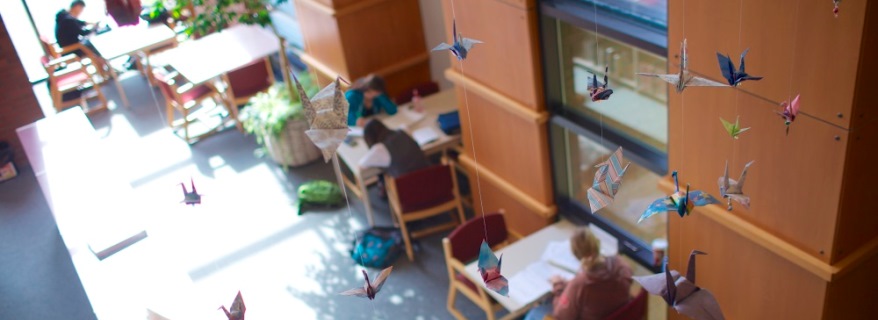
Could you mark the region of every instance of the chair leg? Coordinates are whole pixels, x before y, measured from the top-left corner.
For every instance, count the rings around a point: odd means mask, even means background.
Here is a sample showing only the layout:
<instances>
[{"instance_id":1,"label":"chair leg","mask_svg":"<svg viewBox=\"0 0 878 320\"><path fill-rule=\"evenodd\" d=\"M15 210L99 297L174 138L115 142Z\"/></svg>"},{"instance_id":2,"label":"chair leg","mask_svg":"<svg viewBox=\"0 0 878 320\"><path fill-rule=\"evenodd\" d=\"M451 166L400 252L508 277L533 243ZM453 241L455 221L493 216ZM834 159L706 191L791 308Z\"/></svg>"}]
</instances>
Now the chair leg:
<instances>
[{"instance_id":1,"label":"chair leg","mask_svg":"<svg viewBox=\"0 0 878 320\"><path fill-rule=\"evenodd\" d=\"M169 102L167 103L166 104L166 114L168 125L169 127L173 129L174 125L173 126L174 116L175 107Z\"/></svg>"},{"instance_id":2,"label":"chair leg","mask_svg":"<svg viewBox=\"0 0 878 320\"><path fill-rule=\"evenodd\" d=\"M188 110L184 107L182 111L183 117L183 121L184 139L187 143L191 143L189 133L188 127L189 123L188 114Z\"/></svg>"},{"instance_id":3,"label":"chair leg","mask_svg":"<svg viewBox=\"0 0 878 320\"><path fill-rule=\"evenodd\" d=\"M414 260L413 253L410 236L405 222L401 218L400 220L400 225L401 231L402 233L407 255L409 260L412 261Z\"/></svg>"},{"instance_id":4,"label":"chair leg","mask_svg":"<svg viewBox=\"0 0 878 320\"><path fill-rule=\"evenodd\" d=\"M454 306L456 300L457 290L452 283L449 288L448 298L447 303L447 308L450 313L458 320L465 320L466 318L462 316L458 310Z\"/></svg>"}]
</instances>

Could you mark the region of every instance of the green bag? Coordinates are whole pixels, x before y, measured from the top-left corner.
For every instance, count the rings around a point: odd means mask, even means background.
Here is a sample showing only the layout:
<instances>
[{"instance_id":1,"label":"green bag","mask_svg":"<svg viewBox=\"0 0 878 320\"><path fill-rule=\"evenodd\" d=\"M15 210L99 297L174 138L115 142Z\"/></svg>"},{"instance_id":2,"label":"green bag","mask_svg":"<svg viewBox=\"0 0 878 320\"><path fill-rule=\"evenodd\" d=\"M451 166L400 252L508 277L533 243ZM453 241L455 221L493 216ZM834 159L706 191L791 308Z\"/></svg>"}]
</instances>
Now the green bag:
<instances>
[{"instance_id":1,"label":"green bag","mask_svg":"<svg viewBox=\"0 0 878 320\"><path fill-rule=\"evenodd\" d=\"M342 204L344 197L340 188L334 183L323 180L315 180L300 185L297 191L299 202L299 216L309 207L321 207L325 208L332 207Z\"/></svg>"}]
</instances>

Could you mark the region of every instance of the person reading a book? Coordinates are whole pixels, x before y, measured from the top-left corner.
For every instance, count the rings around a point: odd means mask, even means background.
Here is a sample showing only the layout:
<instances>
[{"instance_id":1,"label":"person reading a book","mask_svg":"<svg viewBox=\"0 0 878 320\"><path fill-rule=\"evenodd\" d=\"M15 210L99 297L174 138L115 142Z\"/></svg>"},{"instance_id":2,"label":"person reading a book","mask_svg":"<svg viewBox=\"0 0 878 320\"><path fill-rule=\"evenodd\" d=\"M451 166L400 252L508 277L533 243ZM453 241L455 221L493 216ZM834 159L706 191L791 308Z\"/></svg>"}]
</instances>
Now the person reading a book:
<instances>
[{"instance_id":1,"label":"person reading a book","mask_svg":"<svg viewBox=\"0 0 878 320\"><path fill-rule=\"evenodd\" d=\"M349 90L344 94L349 103L348 126L364 126L368 117L384 112L390 115L397 113L397 105L386 95L385 88L385 83L383 79L376 75L371 74L355 81Z\"/></svg>"},{"instance_id":2,"label":"person reading a book","mask_svg":"<svg viewBox=\"0 0 878 320\"><path fill-rule=\"evenodd\" d=\"M372 119L365 124L363 131L363 137L369 149L360 161L359 166L365 168L380 168L393 177L398 177L407 173L428 167L431 164L416 141L403 130L390 130L380 120ZM386 192L384 186L383 176L379 176L379 190L381 198L386 198Z\"/></svg>"},{"instance_id":3,"label":"person reading a book","mask_svg":"<svg viewBox=\"0 0 878 320\"><path fill-rule=\"evenodd\" d=\"M632 271L629 265L617 256L606 257L600 254L600 242L590 229L584 227L576 230L570 240L572 253L581 262L580 271L569 281L554 275L550 280L552 287L552 296L551 303L545 303L531 310L526 316L526 320L537 319L541 320L546 315L550 315L557 320L596 320L603 319L618 309L624 306L631 300L630 291Z\"/></svg>"}]
</instances>

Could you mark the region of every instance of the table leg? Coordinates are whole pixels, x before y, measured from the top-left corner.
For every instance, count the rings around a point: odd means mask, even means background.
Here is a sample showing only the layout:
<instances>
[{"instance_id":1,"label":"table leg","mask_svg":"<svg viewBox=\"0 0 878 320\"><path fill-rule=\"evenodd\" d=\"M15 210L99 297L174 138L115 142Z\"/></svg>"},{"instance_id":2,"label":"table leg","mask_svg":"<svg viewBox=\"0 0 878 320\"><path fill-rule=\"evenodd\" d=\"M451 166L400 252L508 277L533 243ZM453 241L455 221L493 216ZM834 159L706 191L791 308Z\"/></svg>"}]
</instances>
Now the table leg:
<instances>
[{"instance_id":1,"label":"table leg","mask_svg":"<svg viewBox=\"0 0 878 320\"><path fill-rule=\"evenodd\" d=\"M359 173L354 173L355 177L357 186L359 188L359 192L365 208L365 211L369 225L374 226L375 225L371 205L367 188L367 185Z\"/></svg>"},{"instance_id":2,"label":"table leg","mask_svg":"<svg viewBox=\"0 0 878 320\"><path fill-rule=\"evenodd\" d=\"M126 108L131 106L130 105L124 90L121 84L118 73L115 70L112 66L109 67L111 75L113 79L119 95L121 99L123 104Z\"/></svg>"}]
</instances>

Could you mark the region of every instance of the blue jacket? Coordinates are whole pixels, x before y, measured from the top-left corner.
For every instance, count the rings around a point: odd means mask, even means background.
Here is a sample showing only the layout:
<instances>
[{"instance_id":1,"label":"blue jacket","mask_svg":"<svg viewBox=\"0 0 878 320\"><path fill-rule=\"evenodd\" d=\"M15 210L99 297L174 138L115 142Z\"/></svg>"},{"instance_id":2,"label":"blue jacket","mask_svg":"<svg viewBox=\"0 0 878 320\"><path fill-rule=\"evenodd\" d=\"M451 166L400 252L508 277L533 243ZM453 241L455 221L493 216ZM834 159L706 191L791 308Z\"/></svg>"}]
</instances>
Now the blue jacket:
<instances>
[{"instance_id":1,"label":"blue jacket","mask_svg":"<svg viewBox=\"0 0 878 320\"><path fill-rule=\"evenodd\" d=\"M347 101L349 102L348 125L352 126L356 125L356 120L362 117L362 115L364 96L362 92L357 90L348 90L345 94ZM391 101L387 95L382 93L382 94L374 98L372 102L372 106L374 110L373 114L377 114L383 111L391 115L395 114L397 111L397 105Z\"/></svg>"}]
</instances>

